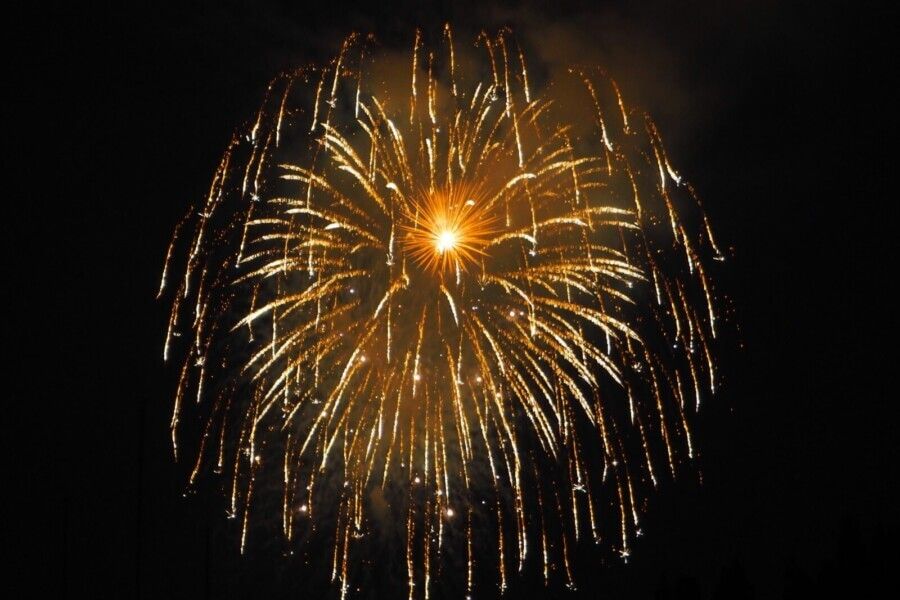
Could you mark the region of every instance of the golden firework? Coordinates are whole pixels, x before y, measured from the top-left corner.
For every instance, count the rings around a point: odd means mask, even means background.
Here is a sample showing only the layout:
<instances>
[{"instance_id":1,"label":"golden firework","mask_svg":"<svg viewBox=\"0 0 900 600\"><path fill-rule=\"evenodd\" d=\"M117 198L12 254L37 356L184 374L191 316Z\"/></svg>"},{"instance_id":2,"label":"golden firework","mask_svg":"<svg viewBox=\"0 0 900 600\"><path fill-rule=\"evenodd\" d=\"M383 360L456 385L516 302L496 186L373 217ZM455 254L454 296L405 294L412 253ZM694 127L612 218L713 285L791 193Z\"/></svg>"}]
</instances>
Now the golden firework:
<instances>
[{"instance_id":1,"label":"golden firework","mask_svg":"<svg viewBox=\"0 0 900 600\"><path fill-rule=\"evenodd\" d=\"M457 55L449 26L432 50L416 35L409 68L402 70L370 40L351 35L330 65L283 74L272 81L254 122L236 134L221 160L205 202L179 225L168 252L160 292L165 288L184 226L193 227L172 307L164 353L167 359L177 343L184 357L172 421L173 447L186 410L205 421L190 482L194 482L206 463L229 475L229 513L242 521L242 552L262 481L278 483L283 534L290 543L319 523L330 530L332 578L348 593L356 551L379 525L372 505L403 524L409 597L430 595L438 562L449 552L467 557L461 575L470 594L475 583L475 549L489 536L500 587L534 555L549 583L556 564L566 585L573 585L573 544L586 534L599 543L609 522L617 533L608 544L625 557L637 529L643 488L656 485L659 463L674 476L682 457L695 455L689 418L716 383L711 343L717 326L707 262L721 256L693 189L673 170L653 121L626 108L616 84L597 69L570 69L539 89L531 89L522 51L508 33L480 36L475 47Z\"/></svg>"}]
</instances>

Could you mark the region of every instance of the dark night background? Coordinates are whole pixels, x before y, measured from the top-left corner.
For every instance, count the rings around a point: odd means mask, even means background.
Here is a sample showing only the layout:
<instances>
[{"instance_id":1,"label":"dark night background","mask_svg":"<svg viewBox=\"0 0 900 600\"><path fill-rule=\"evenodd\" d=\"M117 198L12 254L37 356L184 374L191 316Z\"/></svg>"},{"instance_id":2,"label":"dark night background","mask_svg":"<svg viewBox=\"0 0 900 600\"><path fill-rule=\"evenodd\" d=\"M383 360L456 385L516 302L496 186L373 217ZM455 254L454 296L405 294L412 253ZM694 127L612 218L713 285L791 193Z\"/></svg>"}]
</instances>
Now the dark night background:
<instances>
[{"instance_id":1,"label":"dark night background","mask_svg":"<svg viewBox=\"0 0 900 600\"><path fill-rule=\"evenodd\" d=\"M721 362L725 384L699 420L703 485L687 475L654 494L630 562L603 563L591 547L580 549L577 565L578 593L533 585L531 578L512 586L508 598L804 598L836 591L847 597L872 597L881 581L896 587L894 559L899 512L892 491L897 465L896 420L895 312L896 166L889 154L895 141L897 59L892 46L898 16L880 5L760 2L655 2L497 3L492 9L455 2L348 4L336 0L305 8L301 2L222 2L215 6L77 5L20 20L12 77L25 77L7 111L7 121L24 129L14 145L30 155L13 178L4 225L9 289L20 290L9 313L15 357L6 366L12 380L3 430L13 464L3 484L23 494L36 516L6 510L4 530L18 531L11 565L35 573L24 588L37 597L138 598L316 598L334 591L307 587L304 573L271 556L239 557L234 533L206 491L183 499L185 468L172 462L168 426L176 373L160 361L167 307L154 299L166 243L185 207L202 197L233 127L250 117L269 78L283 68L329 57L345 33L374 31L385 44L407 43L415 26L436 28L446 20L463 29L509 24L531 44L549 30L596 43L590 50L623 84L626 99L655 115L677 165L701 193L721 244L735 248L718 287L732 298L739 317Z\"/></svg>"}]
</instances>

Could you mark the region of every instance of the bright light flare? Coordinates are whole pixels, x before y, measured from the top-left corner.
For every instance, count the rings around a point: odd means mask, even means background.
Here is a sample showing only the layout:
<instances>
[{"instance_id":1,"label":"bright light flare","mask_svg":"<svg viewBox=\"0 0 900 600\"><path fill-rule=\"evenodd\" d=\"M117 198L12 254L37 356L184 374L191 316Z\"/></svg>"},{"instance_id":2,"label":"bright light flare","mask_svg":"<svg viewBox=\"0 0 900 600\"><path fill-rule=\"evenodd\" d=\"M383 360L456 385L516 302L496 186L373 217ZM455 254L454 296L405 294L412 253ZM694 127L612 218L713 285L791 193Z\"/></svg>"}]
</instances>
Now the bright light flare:
<instances>
[{"instance_id":1,"label":"bright light flare","mask_svg":"<svg viewBox=\"0 0 900 600\"><path fill-rule=\"evenodd\" d=\"M465 271L480 263L485 255L484 249L498 231L496 215L484 210L484 206L469 197L475 193L474 185L459 183L452 188L441 189L422 194L419 201L404 214L401 229L406 232L404 243L411 258L420 266L431 272Z\"/></svg>"},{"instance_id":2,"label":"bright light flare","mask_svg":"<svg viewBox=\"0 0 900 600\"><path fill-rule=\"evenodd\" d=\"M436 248L439 254L453 250L457 242L458 236L456 232L452 230L441 230L439 233L435 242Z\"/></svg>"}]
</instances>

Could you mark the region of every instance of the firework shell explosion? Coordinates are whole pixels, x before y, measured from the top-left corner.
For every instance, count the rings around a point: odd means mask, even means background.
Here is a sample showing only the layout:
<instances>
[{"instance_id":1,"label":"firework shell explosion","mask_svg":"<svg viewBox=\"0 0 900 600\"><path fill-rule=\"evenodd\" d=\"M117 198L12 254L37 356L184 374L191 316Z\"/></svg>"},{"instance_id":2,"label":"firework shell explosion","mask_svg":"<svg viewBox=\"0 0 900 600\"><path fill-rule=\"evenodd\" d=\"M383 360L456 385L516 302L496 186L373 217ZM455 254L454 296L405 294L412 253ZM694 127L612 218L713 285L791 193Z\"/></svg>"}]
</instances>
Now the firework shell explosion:
<instances>
[{"instance_id":1,"label":"firework shell explosion","mask_svg":"<svg viewBox=\"0 0 900 600\"><path fill-rule=\"evenodd\" d=\"M215 173L208 196L179 223L167 254L160 293L174 292L163 355L182 360L171 427L176 459L185 453L178 435L190 428L191 485L206 471L221 472L230 516L240 522L242 553L255 520L276 515L286 545L318 543L342 597L350 591L369 540L393 535L404 558L399 568L410 598L434 595L435 581L455 578L470 596L481 572L505 589L510 577L532 564L548 582L574 586L573 548L585 538L627 557L648 493L663 475L674 477L697 452L689 424L716 385L713 349L717 319L709 263L722 258L696 193L671 165L656 127L647 115L627 107L615 82L598 68L571 68L539 87L531 81L522 49L508 31L480 36L460 50L449 27L429 46L418 32L399 69L396 55L380 49L371 37L350 36L330 64L282 74L271 82L255 119L236 132Z\"/></svg>"}]
</instances>

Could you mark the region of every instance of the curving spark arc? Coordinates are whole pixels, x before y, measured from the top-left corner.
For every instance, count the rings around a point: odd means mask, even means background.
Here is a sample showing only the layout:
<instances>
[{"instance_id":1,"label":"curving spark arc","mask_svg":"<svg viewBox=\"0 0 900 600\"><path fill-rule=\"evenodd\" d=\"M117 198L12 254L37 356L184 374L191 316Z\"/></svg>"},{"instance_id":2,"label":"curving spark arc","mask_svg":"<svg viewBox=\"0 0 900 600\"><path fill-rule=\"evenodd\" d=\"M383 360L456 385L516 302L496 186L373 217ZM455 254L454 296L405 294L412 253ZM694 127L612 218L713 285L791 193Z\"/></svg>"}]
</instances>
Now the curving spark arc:
<instances>
[{"instance_id":1,"label":"curving spark arc","mask_svg":"<svg viewBox=\"0 0 900 600\"><path fill-rule=\"evenodd\" d=\"M715 387L716 302L709 260L722 258L693 188L675 171L651 117L626 107L618 86L598 68L571 68L545 83L527 73L524 52L507 31L481 36L469 48L454 48L450 27L431 45L417 32L406 69L368 38L350 36L330 64L282 74L271 82L255 120L234 135L215 173L207 198L179 224L168 252L160 291L175 288L163 355L183 357L171 426L176 458L185 415L205 423L189 445L196 454L190 484L209 466L227 476L229 514L240 521L243 552L256 506L277 488L281 530L289 544L326 529L332 578L346 596L368 536L381 525L371 506L378 501L401 528L408 596L429 598L438 578L460 577L467 594L473 593L477 570L494 572L501 589L532 560L550 580L574 586L574 545L585 535L627 557L647 491L697 453L690 420ZM463 556L455 576L437 565ZM171 262L181 255L185 262L176 281Z\"/></svg>"}]
</instances>

